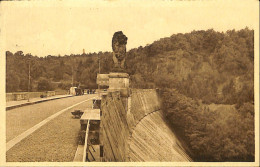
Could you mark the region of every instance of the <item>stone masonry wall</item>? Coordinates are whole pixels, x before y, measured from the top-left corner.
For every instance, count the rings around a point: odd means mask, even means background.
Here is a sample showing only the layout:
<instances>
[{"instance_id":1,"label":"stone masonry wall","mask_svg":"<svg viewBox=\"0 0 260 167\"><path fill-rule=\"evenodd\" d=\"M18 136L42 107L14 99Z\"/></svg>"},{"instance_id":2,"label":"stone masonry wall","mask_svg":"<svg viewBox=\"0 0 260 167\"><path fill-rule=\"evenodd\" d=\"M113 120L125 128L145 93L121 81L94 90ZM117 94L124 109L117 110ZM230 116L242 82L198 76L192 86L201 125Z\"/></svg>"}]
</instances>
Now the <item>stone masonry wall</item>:
<instances>
[{"instance_id":1,"label":"stone masonry wall","mask_svg":"<svg viewBox=\"0 0 260 167\"><path fill-rule=\"evenodd\" d=\"M129 98L121 97L119 92L111 92L102 97L101 106L102 115L101 118L101 143L104 147L104 161L115 161L117 162L134 161L190 161L191 160L182 147L181 144L166 123L164 119L163 113L160 109L160 100L158 90L152 89L131 89Z\"/></svg>"},{"instance_id":2,"label":"stone masonry wall","mask_svg":"<svg viewBox=\"0 0 260 167\"><path fill-rule=\"evenodd\" d=\"M102 97L101 112L102 110L101 123L101 142L104 146L104 161L128 161L128 156L129 146L128 142L129 138L133 130L140 120L150 113L159 110L160 108L159 98L155 89L132 89L130 92L130 97L126 98L125 97L121 97L119 92L111 92L106 95Z\"/></svg>"}]
</instances>

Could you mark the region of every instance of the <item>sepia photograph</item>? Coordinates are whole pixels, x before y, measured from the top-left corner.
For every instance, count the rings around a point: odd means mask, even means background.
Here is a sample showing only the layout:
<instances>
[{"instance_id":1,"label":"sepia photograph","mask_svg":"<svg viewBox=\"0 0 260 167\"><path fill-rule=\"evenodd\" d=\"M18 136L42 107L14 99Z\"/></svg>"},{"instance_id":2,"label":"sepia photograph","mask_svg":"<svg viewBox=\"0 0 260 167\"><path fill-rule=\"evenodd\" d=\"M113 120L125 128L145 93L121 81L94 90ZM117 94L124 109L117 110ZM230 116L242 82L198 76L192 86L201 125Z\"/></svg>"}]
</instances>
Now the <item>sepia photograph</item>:
<instances>
[{"instance_id":1,"label":"sepia photograph","mask_svg":"<svg viewBox=\"0 0 260 167\"><path fill-rule=\"evenodd\" d=\"M57 165L85 166L94 165L112 165L171 166L259 166L259 0L211 0L207 1L195 0L142 0L138 1L118 0L99 0L95 1L85 0L74 1L70 0L56 0L50 1L34 0L32 1L0 1L1 71L1 97L0 144L2 148L0 154L0 166L9 166L32 165L36 166Z\"/></svg>"}]
</instances>

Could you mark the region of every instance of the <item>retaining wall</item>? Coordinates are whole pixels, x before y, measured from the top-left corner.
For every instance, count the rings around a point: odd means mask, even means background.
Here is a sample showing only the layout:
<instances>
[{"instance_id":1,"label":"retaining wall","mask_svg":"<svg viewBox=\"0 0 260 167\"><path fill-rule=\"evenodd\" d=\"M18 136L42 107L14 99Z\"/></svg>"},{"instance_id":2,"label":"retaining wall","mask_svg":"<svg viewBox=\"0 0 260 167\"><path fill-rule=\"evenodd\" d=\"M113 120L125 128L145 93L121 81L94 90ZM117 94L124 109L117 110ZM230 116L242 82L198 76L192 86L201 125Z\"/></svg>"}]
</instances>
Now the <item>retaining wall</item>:
<instances>
[{"instance_id":1,"label":"retaining wall","mask_svg":"<svg viewBox=\"0 0 260 167\"><path fill-rule=\"evenodd\" d=\"M158 91L154 89L130 89L130 97L120 97L120 92L110 92L106 95L102 95L101 108L102 113L101 120L101 134L100 139L104 149L104 161L114 161L118 162L131 161L189 161L189 160L176 138L166 123L164 119L162 111L160 109L160 101Z\"/></svg>"},{"instance_id":2,"label":"retaining wall","mask_svg":"<svg viewBox=\"0 0 260 167\"><path fill-rule=\"evenodd\" d=\"M11 93L6 93L6 100L7 102L10 101L24 100L28 99L28 92L15 92ZM29 92L29 97L32 98L37 98L41 96L42 95L48 96L47 97L56 95L55 91L46 91L44 92ZM18 96L20 97L17 97Z\"/></svg>"},{"instance_id":3,"label":"retaining wall","mask_svg":"<svg viewBox=\"0 0 260 167\"><path fill-rule=\"evenodd\" d=\"M120 94L119 92L115 92L113 93L109 93L106 95L102 95L101 106L102 115L101 118L101 134L100 138L101 142L104 147L104 160L107 161L124 161L126 156L125 153L125 148L128 135L129 129L126 118L126 109L125 111L126 105L125 107L122 101L127 99L122 99L120 98Z\"/></svg>"}]
</instances>

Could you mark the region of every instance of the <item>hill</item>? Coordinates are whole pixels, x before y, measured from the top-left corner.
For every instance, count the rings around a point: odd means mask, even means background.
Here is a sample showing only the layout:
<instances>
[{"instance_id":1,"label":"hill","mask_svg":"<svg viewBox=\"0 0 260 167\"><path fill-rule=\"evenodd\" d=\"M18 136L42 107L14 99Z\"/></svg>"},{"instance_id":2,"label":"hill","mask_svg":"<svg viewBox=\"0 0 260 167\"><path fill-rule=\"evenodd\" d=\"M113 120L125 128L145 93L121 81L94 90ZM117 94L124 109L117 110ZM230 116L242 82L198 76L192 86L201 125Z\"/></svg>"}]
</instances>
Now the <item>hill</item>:
<instances>
[{"instance_id":1,"label":"hill","mask_svg":"<svg viewBox=\"0 0 260 167\"><path fill-rule=\"evenodd\" d=\"M204 31L193 31L190 33L180 34L175 34L170 37L160 39L144 47L132 49L127 52L126 65L126 69L130 76L130 87L135 88L161 88L165 115L171 125L188 145L193 155L194 160L199 161L254 161L254 41L254 31L246 28L237 31L230 30L226 32L217 32L211 29ZM96 77L99 69L98 65L99 58L101 66L101 73L108 73L112 67L112 52L88 53L90 54L56 56L50 55L43 57L32 56L21 51L14 53L6 51L6 92L24 91L28 91L28 80L29 62L31 67L31 91L36 91L56 89L69 89L73 80L74 86L80 85L86 88L97 88L96 81Z\"/></svg>"},{"instance_id":2,"label":"hill","mask_svg":"<svg viewBox=\"0 0 260 167\"><path fill-rule=\"evenodd\" d=\"M130 50L127 54L127 71L131 76L131 87L140 88L150 88L154 87L163 88L175 88L181 93L189 97L196 99L201 99L205 103L223 103L234 104L238 102L242 102L253 101L254 57L254 31L246 28L238 31L231 30L224 33L216 32L212 29L205 31L194 31L190 33L182 34L175 34L167 38L163 38L148 45ZM22 91L28 90L28 66L30 59L31 69L31 76L32 90L39 91L38 83L43 80L47 80L55 84L62 89L67 89L71 86L73 73L74 86L80 83L83 87L93 88L97 87L95 82L98 69L98 57L100 57L101 65L101 73L108 73L112 65L112 52L88 53L90 54L55 56L49 55L44 58L25 54L21 51L14 53L7 51L6 56L7 69L6 70L6 88L7 92Z\"/></svg>"}]
</instances>

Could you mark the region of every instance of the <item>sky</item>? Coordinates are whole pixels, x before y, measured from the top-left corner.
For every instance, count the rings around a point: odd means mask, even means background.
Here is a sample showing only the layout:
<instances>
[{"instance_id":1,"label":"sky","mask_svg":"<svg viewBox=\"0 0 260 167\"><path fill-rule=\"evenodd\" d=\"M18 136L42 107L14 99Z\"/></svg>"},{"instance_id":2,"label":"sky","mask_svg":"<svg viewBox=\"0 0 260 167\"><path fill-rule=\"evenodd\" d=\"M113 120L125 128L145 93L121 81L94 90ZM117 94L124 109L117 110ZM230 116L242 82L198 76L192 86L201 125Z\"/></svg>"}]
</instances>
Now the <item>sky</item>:
<instances>
[{"instance_id":1,"label":"sky","mask_svg":"<svg viewBox=\"0 0 260 167\"><path fill-rule=\"evenodd\" d=\"M164 37L169 37L174 34L179 33L186 33L195 30L206 30L212 28L217 31L224 31L233 29L238 30L247 27L254 30L258 25L258 0L226 1L218 1L214 0L204 1L169 1L165 0L141 1L119 1L115 0L111 1L94 1L48 0L46 1L19 1L11 2L5 1L0 3L0 19L1 29L0 34L4 41L4 49L14 53L20 50L26 53L30 53L41 57L49 55L82 54L84 48L86 53L104 51L112 51L111 43L114 32L121 31L128 37L127 50L152 43L154 41Z\"/></svg>"}]
</instances>

